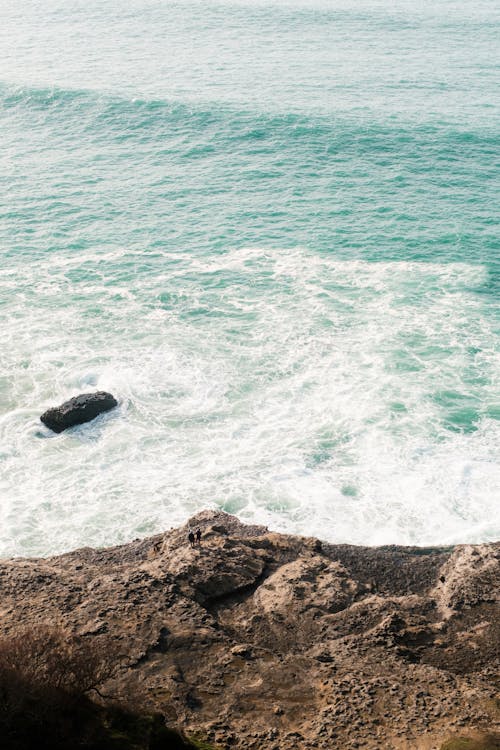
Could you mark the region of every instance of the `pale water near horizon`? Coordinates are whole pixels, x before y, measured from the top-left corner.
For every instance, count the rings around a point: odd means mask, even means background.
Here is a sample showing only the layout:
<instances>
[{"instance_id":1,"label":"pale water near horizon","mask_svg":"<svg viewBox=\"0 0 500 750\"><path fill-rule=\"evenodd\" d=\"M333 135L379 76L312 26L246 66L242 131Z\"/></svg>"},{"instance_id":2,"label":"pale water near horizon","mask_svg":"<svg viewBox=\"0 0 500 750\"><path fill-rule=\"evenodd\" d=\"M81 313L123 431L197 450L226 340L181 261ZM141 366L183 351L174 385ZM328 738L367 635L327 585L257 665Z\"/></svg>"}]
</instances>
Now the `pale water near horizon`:
<instances>
[{"instance_id":1,"label":"pale water near horizon","mask_svg":"<svg viewBox=\"0 0 500 750\"><path fill-rule=\"evenodd\" d=\"M276 529L352 543L443 544L486 541L500 538L500 245L498 236L500 112L498 85L500 12L496 2L435 2L312 0L190 2L94 0L0 1L0 556L50 554L78 546L112 544L164 530L206 507L219 508ZM118 410L56 437L38 419L44 408L95 388L111 390L121 402Z\"/></svg>"}]
</instances>

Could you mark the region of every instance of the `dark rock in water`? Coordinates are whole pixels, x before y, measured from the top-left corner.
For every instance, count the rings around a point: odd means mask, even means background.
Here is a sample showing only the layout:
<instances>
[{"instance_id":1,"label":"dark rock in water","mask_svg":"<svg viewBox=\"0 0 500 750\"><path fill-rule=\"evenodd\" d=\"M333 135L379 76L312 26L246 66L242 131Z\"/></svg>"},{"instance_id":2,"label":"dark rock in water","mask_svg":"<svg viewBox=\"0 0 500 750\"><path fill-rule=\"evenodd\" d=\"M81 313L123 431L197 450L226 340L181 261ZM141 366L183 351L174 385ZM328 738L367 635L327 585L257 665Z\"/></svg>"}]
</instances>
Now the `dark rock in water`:
<instances>
[{"instance_id":1,"label":"dark rock in water","mask_svg":"<svg viewBox=\"0 0 500 750\"><path fill-rule=\"evenodd\" d=\"M72 398L58 407L51 408L42 414L40 418L43 423L54 432L59 433L70 427L90 421L100 414L109 410L117 406L117 402L112 394L102 391L92 392L94 393L82 394Z\"/></svg>"}]
</instances>

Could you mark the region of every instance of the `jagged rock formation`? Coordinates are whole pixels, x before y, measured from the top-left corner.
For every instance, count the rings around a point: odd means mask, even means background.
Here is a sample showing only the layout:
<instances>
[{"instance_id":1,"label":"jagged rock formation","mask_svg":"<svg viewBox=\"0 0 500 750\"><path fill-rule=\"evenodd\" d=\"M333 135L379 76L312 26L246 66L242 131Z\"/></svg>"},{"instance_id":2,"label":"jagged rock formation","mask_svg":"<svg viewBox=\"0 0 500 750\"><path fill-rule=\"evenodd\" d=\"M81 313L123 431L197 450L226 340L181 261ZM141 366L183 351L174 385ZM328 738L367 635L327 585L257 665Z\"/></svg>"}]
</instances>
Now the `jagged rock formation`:
<instances>
[{"instance_id":1,"label":"jagged rock formation","mask_svg":"<svg viewBox=\"0 0 500 750\"><path fill-rule=\"evenodd\" d=\"M3 561L0 565L0 611L3 632L14 632L19 623L59 622L90 638L114 637L126 656L117 682L132 684L146 694L152 706L188 732L198 732L222 748L273 750L364 748L432 750L452 735L494 730L499 721L499 702L496 696L500 620L497 607L500 544L425 549L396 547L372 548L323 544L317 540L270 533L264 528L245 525L226 513L205 511L188 523L203 530L202 545L193 549L187 542L187 526L157 536L104 550L83 549L51 559Z\"/></svg>"},{"instance_id":2,"label":"jagged rock formation","mask_svg":"<svg viewBox=\"0 0 500 750\"><path fill-rule=\"evenodd\" d=\"M59 433L73 426L91 421L100 414L109 410L117 406L117 402L113 395L104 391L99 391L86 394L81 394L70 399L59 406L48 409L41 415L40 420L49 428L54 432Z\"/></svg>"}]
</instances>

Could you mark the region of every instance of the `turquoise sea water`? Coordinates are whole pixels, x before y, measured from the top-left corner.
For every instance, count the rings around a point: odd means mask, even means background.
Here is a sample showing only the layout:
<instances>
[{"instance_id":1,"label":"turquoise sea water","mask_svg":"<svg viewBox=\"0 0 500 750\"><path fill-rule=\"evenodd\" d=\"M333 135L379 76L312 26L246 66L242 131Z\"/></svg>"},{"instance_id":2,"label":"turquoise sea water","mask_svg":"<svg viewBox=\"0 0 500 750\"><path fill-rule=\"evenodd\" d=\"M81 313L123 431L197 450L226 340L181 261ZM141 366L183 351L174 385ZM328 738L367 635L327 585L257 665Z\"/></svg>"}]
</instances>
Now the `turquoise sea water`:
<instances>
[{"instance_id":1,"label":"turquoise sea water","mask_svg":"<svg viewBox=\"0 0 500 750\"><path fill-rule=\"evenodd\" d=\"M337 542L423 544L489 540L500 536L500 435L499 46L500 15L497 3L321 0L167 2L163 0L2 0L0 8L0 554L47 554L80 545L115 543L170 527L203 507L219 507L281 530L317 535ZM110 390L121 400L119 409L90 424L55 437L37 421L44 408L93 388Z\"/></svg>"}]
</instances>

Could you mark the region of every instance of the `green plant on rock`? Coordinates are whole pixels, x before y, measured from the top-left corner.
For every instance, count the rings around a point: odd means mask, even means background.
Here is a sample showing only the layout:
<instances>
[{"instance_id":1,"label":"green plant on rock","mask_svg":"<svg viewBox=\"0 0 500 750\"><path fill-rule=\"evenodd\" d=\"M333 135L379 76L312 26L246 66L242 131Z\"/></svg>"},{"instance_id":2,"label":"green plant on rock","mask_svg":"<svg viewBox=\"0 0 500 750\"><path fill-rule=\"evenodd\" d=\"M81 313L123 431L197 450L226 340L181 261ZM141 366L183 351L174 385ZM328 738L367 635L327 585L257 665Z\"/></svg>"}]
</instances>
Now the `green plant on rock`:
<instances>
[{"instance_id":1,"label":"green plant on rock","mask_svg":"<svg viewBox=\"0 0 500 750\"><path fill-rule=\"evenodd\" d=\"M465 737L456 737L448 740L442 744L440 750L500 750L500 735L496 734L486 734L475 738Z\"/></svg>"},{"instance_id":2,"label":"green plant on rock","mask_svg":"<svg viewBox=\"0 0 500 750\"><path fill-rule=\"evenodd\" d=\"M192 747L196 749L197 750L219 750L216 747L201 740L197 739L190 738L190 742L192 743Z\"/></svg>"}]
</instances>

